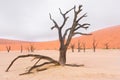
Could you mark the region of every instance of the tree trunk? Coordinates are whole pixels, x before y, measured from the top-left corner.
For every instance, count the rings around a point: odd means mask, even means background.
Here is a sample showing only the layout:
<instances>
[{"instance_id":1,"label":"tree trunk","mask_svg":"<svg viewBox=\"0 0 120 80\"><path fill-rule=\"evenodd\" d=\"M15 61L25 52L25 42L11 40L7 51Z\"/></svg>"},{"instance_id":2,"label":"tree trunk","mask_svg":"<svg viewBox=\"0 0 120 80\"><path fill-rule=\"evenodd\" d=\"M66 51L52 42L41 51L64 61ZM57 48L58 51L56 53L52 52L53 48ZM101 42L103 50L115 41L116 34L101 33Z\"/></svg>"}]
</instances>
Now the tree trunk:
<instances>
[{"instance_id":1,"label":"tree trunk","mask_svg":"<svg viewBox=\"0 0 120 80\"><path fill-rule=\"evenodd\" d=\"M65 47L64 49L60 49L60 50L59 63L62 67L63 66L66 64L66 53L67 49Z\"/></svg>"},{"instance_id":2,"label":"tree trunk","mask_svg":"<svg viewBox=\"0 0 120 80\"><path fill-rule=\"evenodd\" d=\"M80 48L78 48L78 52L80 52Z\"/></svg>"}]
</instances>

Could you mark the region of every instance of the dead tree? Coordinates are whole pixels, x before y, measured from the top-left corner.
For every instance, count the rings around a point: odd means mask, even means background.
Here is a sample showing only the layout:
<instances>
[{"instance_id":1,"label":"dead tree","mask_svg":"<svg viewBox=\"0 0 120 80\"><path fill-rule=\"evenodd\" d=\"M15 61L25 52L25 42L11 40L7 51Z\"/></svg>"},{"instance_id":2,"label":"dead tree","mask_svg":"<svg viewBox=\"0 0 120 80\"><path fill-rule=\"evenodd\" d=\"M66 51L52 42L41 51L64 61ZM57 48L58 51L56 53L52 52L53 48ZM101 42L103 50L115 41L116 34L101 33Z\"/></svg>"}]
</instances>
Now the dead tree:
<instances>
[{"instance_id":1,"label":"dead tree","mask_svg":"<svg viewBox=\"0 0 120 80\"><path fill-rule=\"evenodd\" d=\"M76 7L77 6L75 6L69 10L63 13L61 10L62 9L59 9L60 13L63 18L63 23L61 25L57 25L59 24L52 18L51 14L48 15L50 15L50 19L54 24L54 26L50 29L54 30L52 29L57 29L59 37L59 41L60 45L59 52L60 56L59 57L59 61L60 65L63 65L64 66L66 62L66 53L69 45L73 36L78 35L76 34L83 35L88 35L88 34L77 31L82 28L85 29L87 29L88 28L90 24L86 23L80 24L79 22L85 17L87 17L86 13L81 16L80 17L82 9L82 5L80 5L79 5L77 10ZM65 26L65 25L69 18L69 17L66 15L72 11L73 9L73 20L72 25L68 28L64 29L66 30L64 32L63 29Z\"/></svg>"},{"instance_id":2,"label":"dead tree","mask_svg":"<svg viewBox=\"0 0 120 80\"><path fill-rule=\"evenodd\" d=\"M83 47L83 50L85 53L86 49L86 43L82 43Z\"/></svg>"},{"instance_id":3,"label":"dead tree","mask_svg":"<svg viewBox=\"0 0 120 80\"><path fill-rule=\"evenodd\" d=\"M78 40L78 52L80 52L81 48L80 42Z\"/></svg>"},{"instance_id":4,"label":"dead tree","mask_svg":"<svg viewBox=\"0 0 120 80\"><path fill-rule=\"evenodd\" d=\"M33 52L34 52L35 48L33 45L30 45L30 51Z\"/></svg>"},{"instance_id":5,"label":"dead tree","mask_svg":"<svg viewBox=\"0 0 120 80\"><path fill-rule=\"evenodd\" d=\"M29 52L30 52L30 48L28 47L25 49Z\"/></svg>"},{"instance_id":6,"label":"dead tree","mask_svg":"<svg viewBox=\"0 0 120 80\"><path fill-rule=\"evenodd\" d=\"M98 44L94 38L93 40L93 44L92 42L93 50L95 53L97 45Z\"/></svg>"},{"instance_id":7,"label":"dead tree","mask_svg":"<svg viewBox=\"0 0 120 80\"><path fill-rule=\"evenodd\" d=\"M72 45L70 46L72 50L73 53L74 51L75 45L74 44L70 44Z\"/></svg>"},{"instance_id":8,"label":"dead tree","mask_svg":"<svg viewBox=\"0 0 120 80\"><path fill-rule=\"evenodd\" d=\"M6 49L8 53L10 52L11 48L11 46L6 46Z\"/></svg>"},{"instance_id":9,"label":"dead tree","mask_svg":"<svg viewBox=\"0 0 120 80\"><path fill-rule=\"evenodd\" d=\"M103 45L105 45L105 49L109 49L109 42L108 42Z\"/></svg>"},{"instance_id":10,"label":"dead tree","mask_svg":"<svg viewBox=\"0 0 120 80\"><path fill-rule=\"evenodd\" d=\"M78 34L83 35L88 35L90 34L83 33L78 31L78 29L82 29L80 28L86 29L88 28L90 24L86 23L81 24L79 23L83 18L87 16L86 13L81 16L80 16L82 9L82 5L79 5L77 10L76 7L77 6L75 6L69 10L64 13L60 10L62 9L59 9L60 13L63 18L63 23L61 25L57 25L59 24L52 18L51 14L49 14L50 18L50 19L54 24L54 26L50 29L55 29L55 27L58 31L59 40L60 44L59 51L60 52L59 61L57 61L49 57L45 56L32 54L26 55L21 55L14 59L9 66L6 71L7 72L16 60L20 58L31 57L38 59L38 61L25 73L29 73L35 68L40 67L47 64L51 64L52 63L56 65L57 63L57 65L66 66L64 65L71 66L78 66L76 65L72 65L66 64L66 53L69 45L71 41L72 37ZM68 28L64 29L66 31L63 31L63 28L65 27L67 20L68 22L69 16L68 18L67 14L73 11L73 20L72 25ZM44 59L49 61L50 62L46 62L42 64L38 65L37 66L38 62L42 59ZM79 66L81 66L80 64Z\"/></svg>"},{"instance_id":11,"label":"dead tree","mask_svg":"<svg viewBox=\"0 0 120 80\"><path fill-rule=\"evenodd\" d=\"M23 51L23 46L21 44L20 49L21 54Z\"/></svg>"}]
</instances>

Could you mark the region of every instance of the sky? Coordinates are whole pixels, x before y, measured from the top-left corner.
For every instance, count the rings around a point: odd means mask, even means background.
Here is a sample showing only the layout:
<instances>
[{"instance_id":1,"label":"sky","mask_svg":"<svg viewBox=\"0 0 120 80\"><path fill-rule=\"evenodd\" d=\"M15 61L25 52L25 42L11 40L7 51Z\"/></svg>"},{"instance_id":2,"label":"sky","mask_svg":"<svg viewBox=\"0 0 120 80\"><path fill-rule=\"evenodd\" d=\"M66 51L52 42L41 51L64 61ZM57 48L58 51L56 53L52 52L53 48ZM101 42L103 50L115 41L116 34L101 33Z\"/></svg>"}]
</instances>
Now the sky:
<instances>
[{"instance_id":1,"label":"sky","mask_svg":"<svg viewBox=\"0 0 120 80\"><path fill-rule=\"evenodd\" d=\"M82 21L86 23L86 22L91 24L90 28L86 31L88 33L97 30L117 25L120 25L120 9L119 11L120 5L119 6L120 0L0 0L0 38L12 39L30 41L42 41L57 40L58 38L57 30L51 30L50 28L54 25L50 19L49 18L49 13L51 13L52 17L59 23L57 24L61 24L63 20L62 17L59 12L59 7L64 12L68 10L74 6L75 5L77 6L81 4L83 5L83 10L81 14L86 13L87 13L88 17L87 17ZM71 16L70 17L71 20L73 15L72 12L67 16ZM70 26L71 21L69 20L66 26Z\"/></svg>"}]
</instances>

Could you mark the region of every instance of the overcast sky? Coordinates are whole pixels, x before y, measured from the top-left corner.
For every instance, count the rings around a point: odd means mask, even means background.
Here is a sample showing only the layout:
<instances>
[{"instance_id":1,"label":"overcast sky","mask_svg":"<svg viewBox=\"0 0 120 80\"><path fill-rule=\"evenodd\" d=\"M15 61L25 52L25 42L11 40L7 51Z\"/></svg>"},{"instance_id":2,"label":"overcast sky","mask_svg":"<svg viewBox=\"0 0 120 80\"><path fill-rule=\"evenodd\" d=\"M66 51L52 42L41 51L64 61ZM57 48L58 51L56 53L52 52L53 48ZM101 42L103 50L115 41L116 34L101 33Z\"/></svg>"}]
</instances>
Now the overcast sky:
<instances>
[{"instance_id":1,"label":"overcast sky","mask_svg":"<svg viewBox=\"0 0 120 80\"><path fill-rule=\"evenodd\" d=\"M52 21L50 21L49 17L49 13L51 13L54 19L58 21L58 23L62 22L62 19L60 15L59 14L59 7L64 12L69 9L76 5L82 4L83 6L83 13L85 13L87 12L88 17L83 21L91 24L90 29L89 27L88 32L91 32L100 29L108 27L115 25L120 25L120 9L119 11L120 5L120 0L0 0L0 38L4 38L21 40L38 41L44 41L55 40L58 38L57 35L57 30L52 30L50 29L53 24ZM68 15L72 17L72 13ZM68 23L70 23L69 21Z\"/></svg>"}]
</instances>

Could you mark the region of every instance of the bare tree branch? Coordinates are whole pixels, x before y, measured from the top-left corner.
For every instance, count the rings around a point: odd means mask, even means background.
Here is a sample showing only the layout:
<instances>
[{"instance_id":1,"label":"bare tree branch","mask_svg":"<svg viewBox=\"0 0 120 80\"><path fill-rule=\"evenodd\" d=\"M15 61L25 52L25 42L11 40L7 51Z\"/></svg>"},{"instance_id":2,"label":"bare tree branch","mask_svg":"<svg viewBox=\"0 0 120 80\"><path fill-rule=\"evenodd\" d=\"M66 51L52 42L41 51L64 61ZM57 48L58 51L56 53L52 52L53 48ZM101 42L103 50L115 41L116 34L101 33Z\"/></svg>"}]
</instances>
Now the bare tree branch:
<instances>
[{"instance_id":1,"label":"bare tree branch","mask_svg":"<svg viewBox=\"0 0 120 80\"><path fill-rule=\"evenodd\" d=\"M63 38L64 40L67 35L68 31L72 30L70 29L72 28L68 28L67 30L66 28L64 35L63 34Z\"/></svg>"},{"instance_id":2,"label":"bare tree branch","mask_svg":"<svg viewBox=\"0 0 120 80\"><path fill-rule=\"evenodd\" d=\"M81 7L82 9L82 5L79 5L77 13L78 14L82 11Z\"/></svg>"},{"instance_id":3,"label":"bare tree branch","mask_svg":"<svg viewBox=\"0 0 120 80\"><path fill-rule=\"evenodd\" d=\"M89 29L90 24L86 23L82 24L82 25L78 23L78 27L75 28L75 31L81 28L87 29L88 27Z\"/></svg>"},{"instance_id":4,"label":"bare tree branch","mask_svg":"<svg viewBox=\"0 0 120 80\"><path fill-rule=\"evenodd\" d=\"M44 62L44 63L39 65L35 65L30 68L27 73L29 73L34 69L38 67L44 66L44 65L53 63L55 62Z\"/></svg>"},{"instance_id":5,"label":"bare tree branch","mask_svg":"<svg viewBox=\"0 0 120 80\"><path fill-rule=\"evenodd\" d=\"M64 13L63 13L61 9L59 8L60 13L63 17L64 20L63 23L60 28L63 28L66 22L69 17L66 17L67 13L68 13L74 9L75 8L72 8Z\"/></svg>"},{"instance_id":6,"label":"bare tree branch","mask_svg":"<svg viewBox=\"0 0 120 80\"><path fill-rule=\"evenodd\" d=\"M59 27L57 23L52 17L50 13L49 14L50 20L53 20L51 21L55 24L54 25L51 29L53 30L55 28L59 29Z\"/></svg>"},{"instance_id":7,"label":"bare tree branch","mask_svg":"<svg viewBox=\"0 0 120 80\"><path fill-rule=\"evenodd\" d=\"M63 14L60 8L59 9L61 14L65 16L67 14L74 9L74 7L70 9L64 13Z\"/></svg>"},{"instance_id":8,"label":"bare tree branch","mask_svg":"<svg viewBox=\"0 0 120 80\"><path fill-rule=\"evenodd\" d=\"M77 34L85 35L89 35L90 34L76 32L74 32L80 28L82 27L78 27L79 21L83 18L88 16L86 14L88 13L86 13L80 17L78 17L81 11L82 11L81 7L82 9L82 5L80 5L78 9L79 10L76 10L76 6L74 6L73 10L74 8L74 16L73 23L71 27L70 33L69 34L65 45L68 46L71 41L72 37ZM86 28L89 28L84 26L86 25L87 24L83 25L81 26L83 26Z\"/></svg>"},{"instance_id":9,"label":"bare tree branch","mask_svg":"<svg viewBox=\"0 0 120 80\"><path fill-rule=\"evenodd\" d=\"M74 36L78 34L81 35L92 35L90 34L78 32L74 32L73 35Z\"/></svg>"},{"instance_id":10,"label":"bare tree branch","mask_svg":"<svg viewBox=\"0 0 120 80\"><path fill-rule=\"evenodd\" d=\"M54 64L58 63L59 64L57 61L49 57L41 55L31 54L27 54L29 55L21 55L15 58L10 64L6 70L7 73L8 71L15 61L20 58L31 57L35 58L48 60L48 61L56 63ZM37 64L39 62L34 63ZM39 61L40 61L40 60L39 59Z\"/></svg>"},{"instance_id":11,"label":"bare tree branch","mask_svg":"<svg viewBox=\"0 0 120 80\"><path fill-rule=\"evenodd\" d=\"M77 23L82 19L85 17L87 17L87 13L86 13L81 16L81 17L77 19L76 23Z\"/></svg>"},{"instance_id":12,"label":"bare tree branch","mask_svg":"<svg viewBox=\"0 0 120 80\"><path fill-rule=\"evenodd\" d=\"M62 29L67 21L67 19L70 17L65 17L64 20L63 25L62 23L61 27Z\"/></svg>"}]
</instances>

